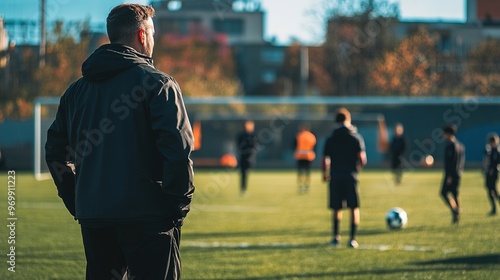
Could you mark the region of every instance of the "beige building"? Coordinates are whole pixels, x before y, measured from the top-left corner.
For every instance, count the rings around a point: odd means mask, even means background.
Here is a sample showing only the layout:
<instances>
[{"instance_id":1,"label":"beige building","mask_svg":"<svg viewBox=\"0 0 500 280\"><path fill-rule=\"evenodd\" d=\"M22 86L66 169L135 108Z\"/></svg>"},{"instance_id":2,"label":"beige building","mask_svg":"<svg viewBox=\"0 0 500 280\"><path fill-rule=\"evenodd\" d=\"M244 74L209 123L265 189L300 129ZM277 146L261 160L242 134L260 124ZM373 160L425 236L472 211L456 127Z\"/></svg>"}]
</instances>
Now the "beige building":
<instances>
[{"instance_id":1,"label":"beige building","mask_svg":"<svg viewBox=\"0 0 500 280\"><path fill-rule=\"evenodd\" d=\"M0 68L6 67L7 59L7 54L6 56L9 46L9 38L7 32L6 28L5 30L4 20L1 16L0 19Z\"/></svg>"},{"instance_id":2,"label":"beige building","mask_svg":"<svg viewBox=\"0 0 500 280\"><path fill-rule=\"evenodd\" d=\"M221 1L201 0L186 0L182 1L165 0L161 1L154 1L152 4L156 11L155 19L155 25L158 33L162 34L169 33L187 34L194 30L201 30L205 32L214 32L226 34L230 45L245 44L259 44L264 43L264 34L263 19L264 15L257 2L226 0Z\"/></svg>"}]
</instances>

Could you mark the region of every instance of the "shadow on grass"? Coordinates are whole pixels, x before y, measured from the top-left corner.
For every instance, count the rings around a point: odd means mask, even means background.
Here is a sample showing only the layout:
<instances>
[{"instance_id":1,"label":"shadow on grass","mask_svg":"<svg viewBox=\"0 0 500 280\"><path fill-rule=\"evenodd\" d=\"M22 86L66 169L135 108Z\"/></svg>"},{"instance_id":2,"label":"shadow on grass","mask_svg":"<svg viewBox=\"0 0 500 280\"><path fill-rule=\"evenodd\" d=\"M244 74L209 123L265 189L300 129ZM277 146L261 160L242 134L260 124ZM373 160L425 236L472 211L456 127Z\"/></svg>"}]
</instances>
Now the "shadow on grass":
<instances>
[{"instance_id":1,"label":"shadow on grass","mask_svg":"<svg viewBox=\"0 0 500 280\"><path fill-rule=\"evenodd\" d=\"M223 278L226 280L271 280L298 279L316 279L321 278L336 279L346 277L370 277L370 279L376 279L377 277L393 275L393 277L398 277L394 274L404 274L406 275L414 273L420 273L440 271L446 271L449 269L429 268L416 268L412 269L407 267L399 269L388 269L360 270L353 271L337 272L329 272L307 273L284 274L256 277L227 278ZM193 278L193 280L213 280L220 279L222 278Z\"/></svg>"},{"instance_id":2,"label":"shadow on grass","mask_svg":"<svg viewBox=\"0 0 500 280\"><path fill-rule=\"evenodd\" d=\"M446 259L431 260L422 262L417 262L413 264L417 265L474 265L488 265L495 264L500 265L500 254L487 254L489 255L468 256L448 258Z\"/></svg>"},{"instance_id":3,"label":"shadow on grass","mask_svg":"<svg viewBox=\"0 0 500 280\"><path fill-rule=\"evenodd\" d=\"M357 233L358 236L368 236L377 235L386 234L390 231L389 230L377 229L360 229ZM331 236L331 233L330 234Z\"/></svg>"},{"instance_id":4,"label":"shadow on grass","mask_svg":"<svg viewBox=\"0 0 500 280\"><path fill-rule=\"evenodd\" d=\"M362 270L339 272L328 272L306 273L286 274L255 277L229 278L223 278L230 280L271 280L292 279L296 278L307 279L328 278L333 279L345 277L367 276L371 276L375 278L378 276L386 276L398 274L406 274L444 271L450 271L455 269L454 265L467 265L474 266L469 268L471 270L477 269L481 269L479 266L496 264L500 264L500 254L488 254L490 255L468 256L451 258L411 263L419 267L412 268L406 267L398 269L384 269ZM446 265L446 267L434 267L440 265ZM193 279L194 280L201 280L201 278ZM206 278L202 278L205 280L210 280ZM211 278L214 280L219 278Z\"/></svg>"}]
</instances>

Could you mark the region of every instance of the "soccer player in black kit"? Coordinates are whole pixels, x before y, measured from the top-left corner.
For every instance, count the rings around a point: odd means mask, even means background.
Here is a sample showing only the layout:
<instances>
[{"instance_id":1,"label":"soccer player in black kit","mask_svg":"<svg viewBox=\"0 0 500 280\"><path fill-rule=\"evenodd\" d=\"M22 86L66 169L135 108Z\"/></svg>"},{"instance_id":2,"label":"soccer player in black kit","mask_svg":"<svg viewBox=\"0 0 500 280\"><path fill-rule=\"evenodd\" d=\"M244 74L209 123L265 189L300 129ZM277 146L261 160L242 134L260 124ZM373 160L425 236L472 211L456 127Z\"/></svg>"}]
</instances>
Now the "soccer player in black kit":
<instances>
[{"instance_id":1,"label":"soccer player in black kit","mask_svg":"<svg viewBox=\"0 0 500 280\"><path fill-rule=\"evenodd\" d=\"M462 143L459 142L455 136L457 130L455 125L447 125L443 127L443 136L446 141L445 143L444 164L444 175L441 193L443 200L450 209L452 213L452 223L457 224L459 221L460 213L459 190L461 175L463 171L465 160L465 148ZM451 193L451 197L447 195Z\"/></svg>"},{"instance_id":2,"label":"soccer player in black kit","mask_svg":"<svg viewBox=\"0 0 500 280\"><path fill-rule=\"evenodd\" d=\"M403 170L402 165L401 157L402 157L406 149L407 143L406 145L406 140L403 134L405 129L401 123L397 123L395 126L395 134L391 141L389 148L390 148L391 164L391 169L394 175L395 182L398 186L401 183Z\"/></svg>"},{"instance_id":3,"label":"soccer player in black kit","mask_svg":"<svg viewBox=\"0 0 500 280\"><path fill-rule=\"evenodd\" d=\"M255 165L256 161L256 156L258 145L257 138L254 132L255 125L253 121L246 121L244 125L244 132L238 135L237 140L237 149L239 156L239 164L241 176L240 188L240 192L243 196L245 194L247 189L248 175L249 170Z\"/></svg>"},{"instance_id":4,"label":"soccer player in black kit","mask_svg":"<svg viewBox=\"0 0 500 280\"><path fill-rule=\"evenodd\" d=\"M499 138L496 133L493 133L488 136L488 142L486 148L484 159L485 182L487 190L488 197L491 204L491 208L490 215L496 215L496 205L497 201L500 202L500 198L497 190L497 186L498 176L500 164L500 153Z\"/></svg>"},{"instance_id":5,"label":"soccer player in black kit","mask_svg":"<svg viewBox=\"0 0 500 280\"><path fill-rule=\"evenodd\" d=\"M358 179L357 173L367 162L366 157L365 146L363 138L351 124L350 112L345 108L340 108L336 114L336 123L338 125L326 142L324 147L322 168L324 181L330 181L329 188L329 206L333 211L332 221L333 227L333 239L330 244L336 247L340 245L340 237L339 229L342 216L341 210L345 207L350 209L351 226L350 231L350 238L347 245L352 248L357 248L358 244L355 238L360 219L359 204L359 198L357 185Z\"/></svg>"}]
</instances>

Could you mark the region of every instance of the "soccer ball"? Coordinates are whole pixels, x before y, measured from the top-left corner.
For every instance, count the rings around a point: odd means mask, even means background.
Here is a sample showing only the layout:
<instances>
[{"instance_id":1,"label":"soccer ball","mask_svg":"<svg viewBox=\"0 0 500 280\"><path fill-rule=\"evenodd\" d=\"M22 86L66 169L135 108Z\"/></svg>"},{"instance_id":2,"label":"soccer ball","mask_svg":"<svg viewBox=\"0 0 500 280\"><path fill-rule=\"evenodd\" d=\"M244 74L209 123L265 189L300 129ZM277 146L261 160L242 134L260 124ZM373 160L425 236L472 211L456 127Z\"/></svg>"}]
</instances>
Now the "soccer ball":
<instances>
[{"instance_id":1,"label":"soccer ball","mask_svg":"<svg viewBox=\"0 0 500 280\"><path fill-rule=\"evenodd\" d=\"M389 210L386 215L386 220L387 224L390 229L403 229L407 226L408 220L407 214L402 208L396 207Z\"/></svg>"}]
</instances>

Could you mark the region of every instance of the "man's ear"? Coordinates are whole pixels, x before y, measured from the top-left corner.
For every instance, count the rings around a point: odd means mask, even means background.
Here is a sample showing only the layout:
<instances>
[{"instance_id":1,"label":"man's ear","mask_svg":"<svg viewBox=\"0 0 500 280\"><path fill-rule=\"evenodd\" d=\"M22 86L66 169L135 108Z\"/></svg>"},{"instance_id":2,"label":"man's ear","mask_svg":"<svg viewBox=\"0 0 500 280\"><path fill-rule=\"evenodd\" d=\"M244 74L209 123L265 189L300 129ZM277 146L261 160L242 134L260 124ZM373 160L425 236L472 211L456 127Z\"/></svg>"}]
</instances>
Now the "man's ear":
<instances>
[{"instance_id":1,"label":"man's ear","mask_svg":"<svg viewBox=\"0 0 500 280\"><path fill-rule=\"evenodd\" d=\"M138 34L140 43L144 45L145 43L146 37L146 33L144 29L140 29L137 34Z\"/></svg>"}]
</instances>

